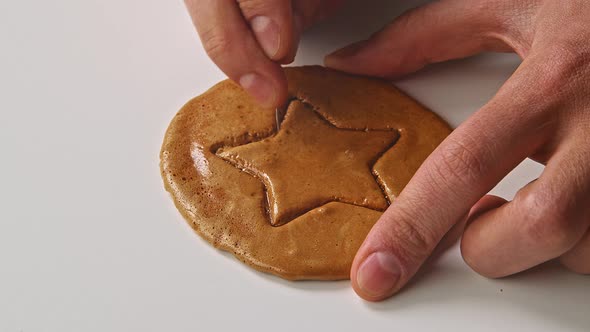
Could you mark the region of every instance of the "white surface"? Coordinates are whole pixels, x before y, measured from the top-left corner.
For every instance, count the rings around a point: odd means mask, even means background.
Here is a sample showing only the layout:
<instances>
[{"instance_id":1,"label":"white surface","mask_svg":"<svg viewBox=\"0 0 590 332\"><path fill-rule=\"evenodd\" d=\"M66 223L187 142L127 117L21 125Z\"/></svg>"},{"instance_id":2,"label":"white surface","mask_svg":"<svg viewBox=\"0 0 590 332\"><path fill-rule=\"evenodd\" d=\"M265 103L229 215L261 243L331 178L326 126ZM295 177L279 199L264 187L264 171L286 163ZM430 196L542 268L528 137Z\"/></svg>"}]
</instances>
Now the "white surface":
<instances>
[{"instance_id":1,"label":"white surface","mask_svg":"<svg viewBox=\"0 0 590 332\"><path fill-rule=\"evenodd\" d=\"M171 118L183 103L223 78L201 50L181 1L54 0L50 1L0 1L0 331L197 331L222 330L297 331L321 328L325 330L466 331L589 331L589 279L568 273L553 263L505 280L486 280L467 269L456 248L444 256L400 296L380 304L367 304L355 297L347 282L288 282L253 271L231 257L212 248L192 232L178 214L162 185L158 169L158 154L163 134ZM456 125L489 99L519 63L514 56L490 55L435 67L398 82L406 90ZM340 19L328 22L311 32L302 43L298 64L319 63L326 52L368 34L415 1L360 1ZM542 171L539 166L527 161L495 190L507 198ZM375 7L363 10L361 2Z\"/></svg>"}]
</instances>

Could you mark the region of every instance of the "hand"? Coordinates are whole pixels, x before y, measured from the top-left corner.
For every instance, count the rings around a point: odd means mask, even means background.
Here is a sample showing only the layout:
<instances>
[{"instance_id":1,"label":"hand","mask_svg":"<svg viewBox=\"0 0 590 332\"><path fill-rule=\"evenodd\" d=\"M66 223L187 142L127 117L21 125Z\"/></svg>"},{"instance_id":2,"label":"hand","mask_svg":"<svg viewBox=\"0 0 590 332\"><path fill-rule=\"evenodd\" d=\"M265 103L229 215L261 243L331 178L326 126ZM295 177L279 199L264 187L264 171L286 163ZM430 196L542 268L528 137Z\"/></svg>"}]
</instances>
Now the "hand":
<instances>
[{"instance_id":1,"label":"hand","mask_svg":"<svg viewBox=\"0 0 590 332\"><path fill-rule=\"evenodd\" d=\"M473 0L441 0L407 13L368 40L343 49L327 57L326 64L331 67L353 73L391 78L417 70L431 63L470 56L483 51L514 51L523 58L522 64L491 101L462 124L432 153L399 196L374 227L358 252L351 271L352 286L361 297L373 301L382 300L396 293L408 282L453 226L466 224L461 244L462 255L469 266L482 275L493 278L511 275L556 258L572 271L590 274L590 2L586 0ZM511 170L527 157L547 165L539 179L521 189L511 202L486 194Z\"/></svg>"},{"instance_id":2,"label":"hand","mask_svg":"<svg viewBox=\"0 0 590 332\"><path fill-rule=\"evenodd\" d=\"M287 86L286 79L280 65L289 63L293 61L302 31L337 8L344 0L184 0L187 6L205 49L209 56L228 77L238 83L264 106L272 108L283 103L287 97Z\"/></svg>"}]
</instances>

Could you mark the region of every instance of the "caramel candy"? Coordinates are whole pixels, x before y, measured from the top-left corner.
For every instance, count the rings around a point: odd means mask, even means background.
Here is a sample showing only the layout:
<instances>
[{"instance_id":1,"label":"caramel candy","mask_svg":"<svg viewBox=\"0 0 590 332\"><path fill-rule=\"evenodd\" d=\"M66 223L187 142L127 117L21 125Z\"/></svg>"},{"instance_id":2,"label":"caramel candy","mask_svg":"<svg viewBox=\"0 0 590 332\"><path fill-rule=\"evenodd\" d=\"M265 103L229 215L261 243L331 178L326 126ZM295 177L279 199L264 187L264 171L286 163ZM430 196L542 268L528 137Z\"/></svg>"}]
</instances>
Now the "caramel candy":
<instances>
[{"instance_id":1,"label":"caramel candy","mask_svg":"<svg viewBox=\"0 0 590 332\"><path fill-rule=\"evenodd\" d=\"M262 109L237 85L229 81L222 82L184 106L171 123L166 134L161 154L161 169L166 189L170 192L179 211L197 232L216 247L231 252L238 258L256 269L290 279L347 279L354 255L370 229L388 205L400 192L423 161L450 132L449 126L441 119L384 81L347 75L317 66L286 69L292 100L280 129L276 131L274 109Z\"/></svg>"}]
</instances>

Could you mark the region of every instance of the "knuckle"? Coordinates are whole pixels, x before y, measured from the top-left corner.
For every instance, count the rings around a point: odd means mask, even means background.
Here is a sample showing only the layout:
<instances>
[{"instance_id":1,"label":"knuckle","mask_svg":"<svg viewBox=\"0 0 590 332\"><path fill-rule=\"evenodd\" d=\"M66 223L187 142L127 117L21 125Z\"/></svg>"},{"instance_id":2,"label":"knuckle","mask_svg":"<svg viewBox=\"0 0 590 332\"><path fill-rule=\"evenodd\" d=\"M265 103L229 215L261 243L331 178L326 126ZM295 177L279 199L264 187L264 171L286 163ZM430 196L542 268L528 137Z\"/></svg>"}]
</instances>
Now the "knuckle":
<instances>
[{"instance_id":1,"label":"knuckle","mask_svg":"<svg viewBox=\"0 0 590 332\"><path fill-rule=\"evenodd\" d=\"M214 60L218 59L222 57L226 54L230 52L230 47L231 43L229 39L227 34L222 31L218 30L218 27L213 27L213 28L205 30L201 33L201 38L203 46L206 52L210 58Z\"/></svg>"},{"instance_id":2,"label":"knuckle","mask_svg":"<svg viewBox=\"0 0 590 332\"><path fill-rule=\"evenodd\" d=\"M521 213L524 230L524 234L531 243L539 244L551 250L563 252L571 248L575 243L579 236L577 228L571 224L571 215L568 211L567 206L543 193L540 189L526 194L517 201L522 208Z\"/></svg>"},{"instance_id":3,"label":"knuckle","mask_svg":"<svg viewBox=\"0 0 590 332\"><path fill-rule=\"evenodd\" d=\"M470 140L467 136L463 141L451 138L448 139L448 143L441 147L438 151L436 162L432 163L432 167L430 171L433 183L439 183L447 179L452 178L454 182L458 181L466 187L476 182L484 171L484 162L470 146L476 146L476 143L471 144ZM440 188L443 189L454 189L449 191L451 192L458 188Z\"/></svg>"},{"instance_id":4,"label":"knuckle","mask_svg":"<svg viewBox=\"0 0 590 332\"><path fill-rule=\"evenodd\" d=\"M272 6L276 6L279 1L257 0L237 0L238 4L243 14L247 20L255 16L269 11Z\"/></svg>"},{"instance_id":5,"label":"knuckle","mask_svg":"<svg viewBox=\"0 0 590 332\"><path fill-rule=\"evenodd\" d=\"M564 97L563 96L567 90L568 85L577 81L584 77L588 72L590 68L590 49L581 46L577 43L572 41L561 41L548 50L544 53L545 58L542 64L541 72L542 78L539 92L546 96Z\"/></svg>"},{"instance_id":6,"label":"knuckle","mask_svg":"<svg viewBox=\"0 0 590 332\"><path fill-rule=\"evenodd\" d=\"M430 228L415 221L416 218L410 218L407 216L397 219L390 233L395 239L394 243L400 245L396 248L399 252L402 260L406 260L406 263L420 261L426 258L434 248L438 242L438 240L434 233Z\"/></svg>"}]
</instances>

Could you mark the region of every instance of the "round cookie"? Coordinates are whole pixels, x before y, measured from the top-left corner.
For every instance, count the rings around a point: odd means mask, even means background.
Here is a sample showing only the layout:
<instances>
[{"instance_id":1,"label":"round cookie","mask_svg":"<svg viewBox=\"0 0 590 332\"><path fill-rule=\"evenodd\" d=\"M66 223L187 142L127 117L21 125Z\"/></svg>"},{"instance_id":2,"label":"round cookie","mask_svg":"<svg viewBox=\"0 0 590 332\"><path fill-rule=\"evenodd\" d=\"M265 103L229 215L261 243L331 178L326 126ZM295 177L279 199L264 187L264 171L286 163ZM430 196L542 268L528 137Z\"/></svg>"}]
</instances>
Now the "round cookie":
<instances>
[{"instance_id":1,"label":"round cookie","mask_svg":"<svg viewBox=\"0 0 590 332\"><path fill-rule=\"evenodd\" d=\"M316 66L286 68L291 100L278 132L276 127L275 109L262 109L238 86L230 81L223 81L185 105L174 118L166 133L161 153L161 171L166 189L170 192L178 209L195 231L216 247L233 253L237 258L257 269L288 279L317 279L328 280L347 279L354 255L372 226L389 204L400 192L423 161L452 130L445 122L385 81L349 75Z\"/></svg>"}]
</instances>

